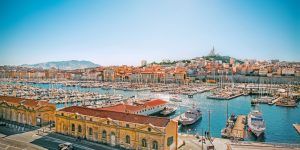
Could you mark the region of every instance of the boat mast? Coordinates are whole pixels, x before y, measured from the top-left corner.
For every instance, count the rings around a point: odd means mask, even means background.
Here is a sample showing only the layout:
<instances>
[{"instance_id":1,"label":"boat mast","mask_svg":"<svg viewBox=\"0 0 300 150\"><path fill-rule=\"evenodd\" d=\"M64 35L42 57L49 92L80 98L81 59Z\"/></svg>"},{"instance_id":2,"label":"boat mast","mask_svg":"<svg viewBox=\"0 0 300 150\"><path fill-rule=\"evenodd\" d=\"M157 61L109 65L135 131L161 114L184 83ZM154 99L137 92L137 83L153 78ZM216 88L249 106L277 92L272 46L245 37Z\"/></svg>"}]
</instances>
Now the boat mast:
<instances>
[{"instance_id":1,"label":"boat mast","mask_svg":"<svg viewBox=\"0 0 300 150\"><path fill-rule=\"evenodd\" d=\"M226 120L228 120L228 102L227 100L227 104L226 117L227 117Z\"/></svg>"},{"instance_id":2,"label":"boat mast","mask_svg":"<svg viewBox=\"0 0 300 150\"><path fill-rule=\"evenodd\" d=\"M208 126L208 131L210 135L210 110L207 112L209 113L209 117Z\"/></svg>"}]
</instances>

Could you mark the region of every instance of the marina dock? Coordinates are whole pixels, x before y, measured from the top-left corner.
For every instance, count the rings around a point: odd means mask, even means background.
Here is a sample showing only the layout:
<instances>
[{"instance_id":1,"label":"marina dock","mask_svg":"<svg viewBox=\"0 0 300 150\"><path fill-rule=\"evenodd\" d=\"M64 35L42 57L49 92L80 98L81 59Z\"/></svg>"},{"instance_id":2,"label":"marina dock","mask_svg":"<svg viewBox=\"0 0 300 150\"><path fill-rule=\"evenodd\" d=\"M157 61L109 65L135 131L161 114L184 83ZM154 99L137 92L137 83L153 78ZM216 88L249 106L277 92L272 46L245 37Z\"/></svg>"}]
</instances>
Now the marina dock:
<instances>
[{"instance_id":1,"label":"marina dock","mask_svg":"<svg viewBox=\"0 0 300 150\"><path fill-rule=\"evenodd\" d=\"M299 134L300 134L300 124L293 124L294 127Z\"/></svg>"},{"instance_id":2,"label":"marina dock","mask_svg":"<svg viewBox=\"0 0 300 150\"><path fill-rule=\"evenodd\" d=\"M238 97L244 95L244 93L239 93L239 94L225 95L211 95L207 96L208 99L223 100L230 100Z\"/></svg>"},{"instance_id":3,"label":"marina dock","mask_svg":"<svg viewBox=\"0 0 300 150\"><path fill-rule=\"evenodd\" d=\"M246 116L244 115L239 115L231 132L230 136L236 139L243 140L245 136L245 124Z\"/></svg>"},{"instance_id":4,"label":"marina dock","mask_svg":"<svg viewBox=\"0 0 300 150\"><path fill-rule=\"evenodd\" d=\"M280 98L277 98L271 102L270 105L272 105L279 101Z\"/></svg>"}]
</instances>

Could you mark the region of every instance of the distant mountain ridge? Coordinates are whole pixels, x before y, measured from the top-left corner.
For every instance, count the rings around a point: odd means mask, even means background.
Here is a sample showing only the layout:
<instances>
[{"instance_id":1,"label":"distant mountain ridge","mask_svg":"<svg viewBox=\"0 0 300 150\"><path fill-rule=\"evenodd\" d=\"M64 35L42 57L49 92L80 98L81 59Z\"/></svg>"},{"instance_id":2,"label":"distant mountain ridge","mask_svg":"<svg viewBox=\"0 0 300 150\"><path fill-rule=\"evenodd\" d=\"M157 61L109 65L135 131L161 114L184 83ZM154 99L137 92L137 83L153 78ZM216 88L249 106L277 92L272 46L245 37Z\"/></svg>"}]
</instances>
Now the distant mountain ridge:
<instances>
[{"instance_id":1,"label":"distant mountain ridge","mask_svg":"<svg viewBox=\"0 0 300 150\"><path fill-rule=\"evenodd\" d=\"M75 60L71 60L69 61L54 61L42 63L32 64L24 64L20 66L24 67L35 68L40 68L47 69L54 68L64 70L69 70L80 69L89 68L98 67L99 65L94 63L90 61L81 60L83 61Z\"/></svg>"}]
</instances>

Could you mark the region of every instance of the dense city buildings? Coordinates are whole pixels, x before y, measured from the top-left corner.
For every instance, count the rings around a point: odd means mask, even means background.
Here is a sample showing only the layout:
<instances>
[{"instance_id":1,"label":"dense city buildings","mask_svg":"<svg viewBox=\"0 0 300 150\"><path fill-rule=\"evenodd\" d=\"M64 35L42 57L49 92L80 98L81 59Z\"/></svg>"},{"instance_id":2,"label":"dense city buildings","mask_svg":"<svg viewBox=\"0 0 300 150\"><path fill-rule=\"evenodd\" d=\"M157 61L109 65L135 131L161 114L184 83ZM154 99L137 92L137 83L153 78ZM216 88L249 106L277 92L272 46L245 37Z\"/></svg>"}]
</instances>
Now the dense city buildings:
<instances>
[{"instance_id":1,"label":"dense city buildings","mask_svg":"<svg viewBox=\"0 0 300 150\"><path fill-rule=\"evenodd\" d=\"M122 82L153 83L176 83L183 84L195 82L198 80L208 79L206 80L216 79L216 76L237 76L260 77L293 77L300 78L300 63L294 62L288 62L276 60L267 61L247 60L242 61L228 56L221 56L215 52L214 47L208 56L198 57L188 60L182 60L176 61L164 60L160 63L150 63L148 64L146 60L141 60L141 66L128 66L124 65L120 66L109 66L105 67L103 66L92 68L69 70L60 70L56 68L47 69L3 66L0 67L0 77L3 78L30 79L47 79L70 80L90 80L99 81Z\"/></svg>"}]
</instances>

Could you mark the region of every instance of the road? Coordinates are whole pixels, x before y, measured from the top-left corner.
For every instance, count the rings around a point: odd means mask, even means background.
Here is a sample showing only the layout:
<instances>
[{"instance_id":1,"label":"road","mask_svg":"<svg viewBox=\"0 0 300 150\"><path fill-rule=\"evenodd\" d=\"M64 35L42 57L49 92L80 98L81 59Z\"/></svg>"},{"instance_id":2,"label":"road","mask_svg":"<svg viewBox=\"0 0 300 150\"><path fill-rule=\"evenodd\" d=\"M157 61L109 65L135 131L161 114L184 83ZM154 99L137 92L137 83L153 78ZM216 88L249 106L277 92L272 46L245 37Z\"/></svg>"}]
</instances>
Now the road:
<instances>
[{"instance_id":1,"label":"road","mask_svg":"<svg viewBox=\"0 0 300 150\"><path fill-rule=\"evenodd\" d=\"M47 135L32 142L30 143L32 143L51 150L54 149L56 150L59 144L67 142L73 143L73 145L76 149L81 150L92 150L96 149L107 150L115 150L118 148L114 148L107 145L101 144L95 142L85 141L87 140L76 141L76 139L71 137L55 133L51 133Z\"/></svg>"},{"instance_id":2,"label":"road","mask_svg":"<svg viewBox=\"0 0 300 150\"><path fill-rule=\"evenodd\" d=\"M67 142L73 143L74 148L77 150L92 150L96 149L107 150L114 150L118 149L110 146L94 142L86 141L87 140L76 141L76 139L75 138L59 134L52 132L40 134L36 134L39 132L36 130L30 130L23 132L18 131L17 128L13 128L5 126L1 126L0 129L0 149L42 149L57 150L59 144Z\"/></svg>"}]
</instances>

